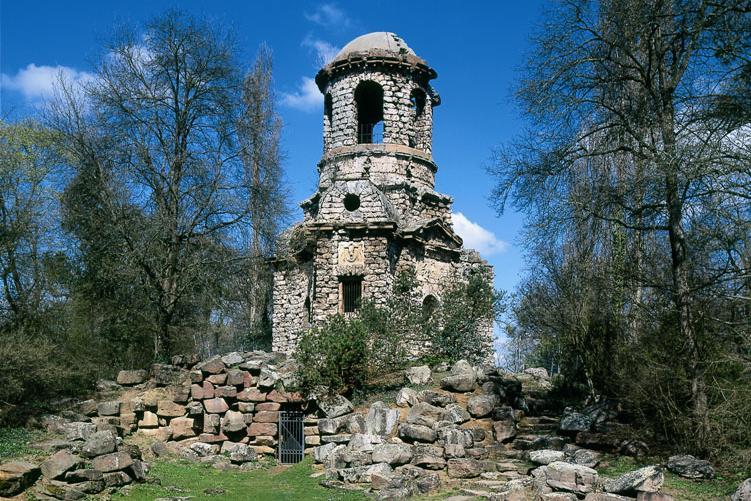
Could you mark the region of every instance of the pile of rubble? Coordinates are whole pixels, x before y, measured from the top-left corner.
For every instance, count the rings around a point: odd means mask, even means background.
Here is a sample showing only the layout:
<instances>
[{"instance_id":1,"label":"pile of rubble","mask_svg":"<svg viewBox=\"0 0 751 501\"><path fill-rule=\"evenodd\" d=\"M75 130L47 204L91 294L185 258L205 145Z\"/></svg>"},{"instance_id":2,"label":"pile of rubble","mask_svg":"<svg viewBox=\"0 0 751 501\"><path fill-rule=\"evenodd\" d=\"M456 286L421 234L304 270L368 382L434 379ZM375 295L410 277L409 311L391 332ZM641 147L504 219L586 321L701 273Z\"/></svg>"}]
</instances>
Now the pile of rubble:
<instances>
[{"instance_id":1,"label":"pile of rubble","mask_svg":"<svg viewBox=\"0 0 751 501\"><path fill-rule=\"evenodd\" d=\"M141 482L146 480L148 465L142 461L141 452L138 447L123 444L121 439L110 430L96 431L92 429L85 431L86 439L73 440L38 465L22 461L16 461L0 465L0 497L15 496L36 483L33 494L35 499L48 499L52 498L70 500L80 499L92 494L99 494L106 490L110 492L117 488L136 481Z\"/></svg>"}]
</instances>

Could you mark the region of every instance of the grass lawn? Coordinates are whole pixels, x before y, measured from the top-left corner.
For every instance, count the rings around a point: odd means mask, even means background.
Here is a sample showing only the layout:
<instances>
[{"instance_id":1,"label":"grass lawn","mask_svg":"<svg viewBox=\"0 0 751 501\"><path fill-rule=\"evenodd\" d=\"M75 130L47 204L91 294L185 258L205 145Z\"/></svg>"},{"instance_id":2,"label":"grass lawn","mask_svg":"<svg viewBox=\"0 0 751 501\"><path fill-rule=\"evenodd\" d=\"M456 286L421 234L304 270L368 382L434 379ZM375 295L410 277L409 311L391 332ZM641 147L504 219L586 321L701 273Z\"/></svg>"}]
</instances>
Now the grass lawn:
<instances>
[{"instance_id":1,"label":"grass lawn","mask_svg":"<svg viewBox=\"0 0 751 501\"><path fill-rule=\"evenodd\" d=\"M118 494L115 498L150 501L159 497L179 497L188 496L194 500L307 500L338 501L368 499L361 493L326 488L319 485L319 479L308 476L313 472L310 460L288 467L275 466L270 463L256 470L246 471L220 471L210 466L183 461L156 460L151 465L150 478L158 478L162 485L148 484L136 484Z\"/></svg>"},{"instance_id":2,"label":"grass lawn","mask_svg":"<svg viewBox=\"0 0 751 501\"><path fill-rule=\"evenodd\" d=\"M711 480L695 481L683 478L664 469L665 481L663 487L663 492L672 495L676 500L685 501L727 500L733 494L743 480L749 477L749 473L730 473L718 471L716 477ZM656 459L652 462L639 462L629 457L618 456L605 458L597 469L599 474L604 477L615 478L623 474L647 465L659 463Z\"/></svg>"}]
</instances>

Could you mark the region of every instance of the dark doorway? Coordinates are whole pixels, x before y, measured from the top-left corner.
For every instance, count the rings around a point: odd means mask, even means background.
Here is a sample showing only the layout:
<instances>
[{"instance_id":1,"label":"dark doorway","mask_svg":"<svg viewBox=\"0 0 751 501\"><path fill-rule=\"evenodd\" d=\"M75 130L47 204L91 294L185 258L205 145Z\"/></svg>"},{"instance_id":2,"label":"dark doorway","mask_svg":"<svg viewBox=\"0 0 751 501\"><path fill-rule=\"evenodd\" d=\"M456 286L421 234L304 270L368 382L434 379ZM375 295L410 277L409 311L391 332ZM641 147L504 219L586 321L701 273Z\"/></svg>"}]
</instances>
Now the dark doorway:
<instances>
[{"instance_id":1,"label":"dark doorway","mask_svg":"<svg viewBox=\"0 0 751 501\"><path fill-rule=\"evenodd\" d=\"M346 278L343 278L340 285L341 289L341 302L340 306L343 313L353 313L359 308L362 297L362 278L356 277L350 277Z\"/></svg>"},{"instance_id":2,"label":"dark doorway","mask_svg":"<svg viewBox=\"0 0 751 501\"><path fill-rule=\"evenodd\" d=\"M302 461L304 454L304 428L303 423L304 417L303 412L298 409L281 409L279 415L279 442L278 459L281 464L295 464Z\"/></svg>"}]
</instances>

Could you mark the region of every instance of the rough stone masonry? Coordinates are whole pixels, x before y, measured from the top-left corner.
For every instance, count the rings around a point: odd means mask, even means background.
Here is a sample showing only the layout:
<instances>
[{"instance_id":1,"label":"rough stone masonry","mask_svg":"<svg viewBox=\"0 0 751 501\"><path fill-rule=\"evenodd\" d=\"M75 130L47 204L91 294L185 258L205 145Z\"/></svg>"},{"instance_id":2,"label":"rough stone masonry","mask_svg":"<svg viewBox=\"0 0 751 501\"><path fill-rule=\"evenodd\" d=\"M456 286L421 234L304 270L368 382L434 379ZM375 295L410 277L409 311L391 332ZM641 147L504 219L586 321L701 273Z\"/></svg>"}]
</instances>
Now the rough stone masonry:
<instances>
[{"instance_id":1,"label":"rough stone masonry","mask_svg":"<svg viewBox=\"0 0 751 501\"><path fill-rule=\"evenodd\" d=\"M485 273L492 278L492 268L475 251L462 248L462 239L453 231L451 219L451 198L434 190L437 167L432 158L432 109L440 103L440 98L429 83L438 74L394 33L378 32L358 37L343 48L316 76L316 82L324 97L323 137L324 153L318 165L319 183L315 194L301 203L305 219L284 234L274 261L273 318L273 350L290 354L295 350L300 333L335 314L354 312L362 299L383 305L391 292L394 279L402 270L415 270L425 309L434 307L441 302L441 292L447 284L467 279L471 273ZM492 336L492 323L481 327L488 337Z\"/></svg>"}]
</instances>

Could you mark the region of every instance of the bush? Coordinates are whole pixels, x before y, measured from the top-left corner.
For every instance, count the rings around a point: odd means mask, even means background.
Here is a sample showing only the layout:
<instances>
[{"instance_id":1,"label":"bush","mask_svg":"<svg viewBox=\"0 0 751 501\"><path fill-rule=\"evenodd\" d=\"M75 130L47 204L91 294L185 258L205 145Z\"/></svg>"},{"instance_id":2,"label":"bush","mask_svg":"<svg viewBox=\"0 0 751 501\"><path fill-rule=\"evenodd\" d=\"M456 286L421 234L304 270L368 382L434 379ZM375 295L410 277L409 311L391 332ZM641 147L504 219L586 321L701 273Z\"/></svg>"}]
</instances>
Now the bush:
<instances>
[{"instance_id":1,"label":"bush","mask_svg":"<svg viewBox=\"0 0 751 501\"><path fill-rule=\"evenodd\" d=\"M340 315L336 315L319 328L313 329L303 334L297 349L296 358L300 365L300 387L305 391L312 391L323 385L331 392L350 395L353 390L362 388L367 378L368 362L368 332L362 321L356 318L346 319Z\"/></svg>"},{"instance_id":2,"label":"bush","mask_svg":"<svg viewBox=\"0 0 751 501\"><path fill-rule=\"evenodd\" d=\"M493 289L487 277L479 274L471 276L467 282L459 282L446 287L443 302L433 311L424 311L414 272L405 270L397 275L391 297L382 305L365 302L356 315L346 318L340 315L335 316L319 327L303 333L295 356L302 367L301 388L308 392L323 385L332 392L349 394L363 389L375 380L404 367L419 355L423 363L452 362L463 358L476 363L487 361L492 351L492 338L487 336L485 327L493 322L501 308L502 295Z\"/></svg>"}]
</instances>

